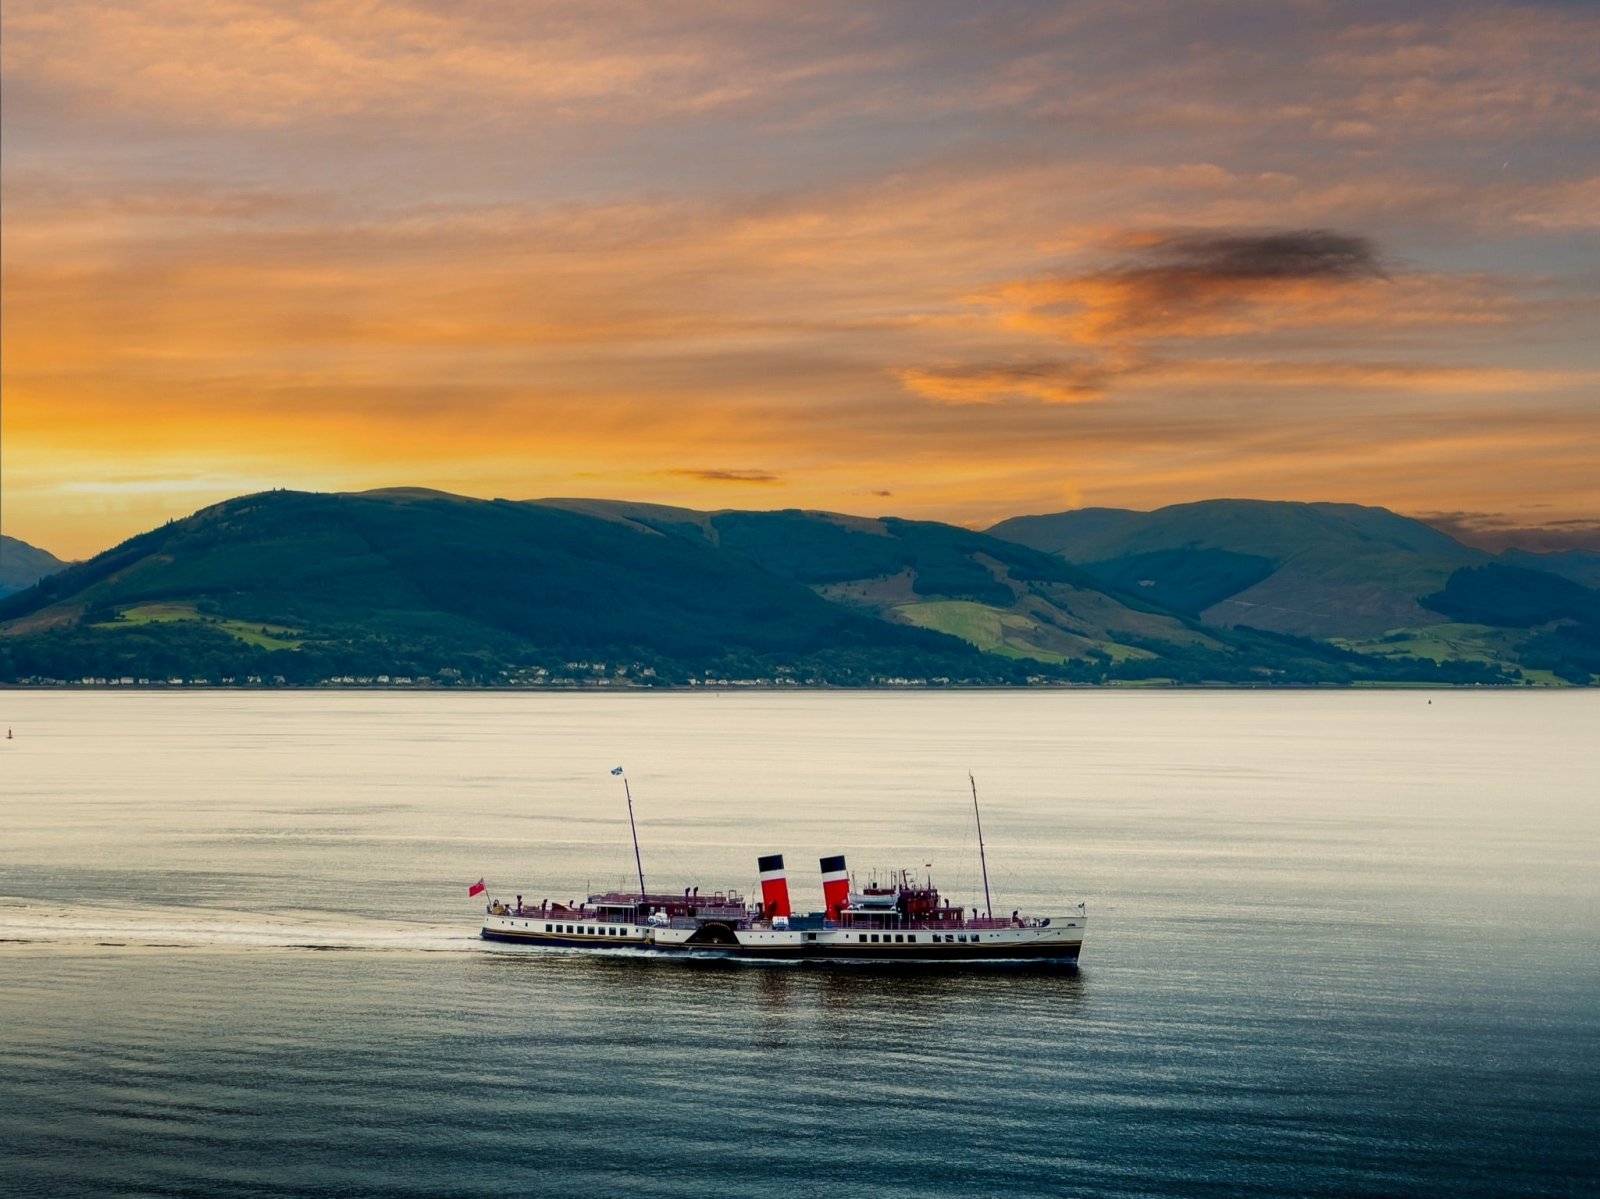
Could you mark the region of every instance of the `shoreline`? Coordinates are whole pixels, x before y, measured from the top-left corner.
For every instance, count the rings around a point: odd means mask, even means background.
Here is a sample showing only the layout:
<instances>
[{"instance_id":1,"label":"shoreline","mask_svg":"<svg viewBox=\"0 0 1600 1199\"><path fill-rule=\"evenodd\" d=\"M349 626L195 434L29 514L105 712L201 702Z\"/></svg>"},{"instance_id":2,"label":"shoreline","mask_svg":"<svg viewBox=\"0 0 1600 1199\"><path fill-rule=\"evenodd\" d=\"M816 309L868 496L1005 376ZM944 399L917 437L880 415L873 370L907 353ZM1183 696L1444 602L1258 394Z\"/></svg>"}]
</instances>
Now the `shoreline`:
<instances>
[{"instance_id":1,"label":"shoreline","mask_svg":"<svg viewBox=\"0 0 1600 1199\"><path fill-rule=\"evenodd\" d=\"M1046 691L1294 691L1322 692L1361 691L1521 692L1526 691L1584 691L1592 687L1566 682L1459 683L1359 681L1350 683L1186 683L1144 680L1106 683L1046 682L1010 685L946 683L876 683L853 686L833 684L784 684L745 682L689 685L587 684L568 685L470 684L264 684L59 682L45 683L0 682L0 691L68 692L221 693L272 693L295 692L384 693L607 694L763 692L790 693L986 692L1007 693Z\"/></svg>"}]
</instances>

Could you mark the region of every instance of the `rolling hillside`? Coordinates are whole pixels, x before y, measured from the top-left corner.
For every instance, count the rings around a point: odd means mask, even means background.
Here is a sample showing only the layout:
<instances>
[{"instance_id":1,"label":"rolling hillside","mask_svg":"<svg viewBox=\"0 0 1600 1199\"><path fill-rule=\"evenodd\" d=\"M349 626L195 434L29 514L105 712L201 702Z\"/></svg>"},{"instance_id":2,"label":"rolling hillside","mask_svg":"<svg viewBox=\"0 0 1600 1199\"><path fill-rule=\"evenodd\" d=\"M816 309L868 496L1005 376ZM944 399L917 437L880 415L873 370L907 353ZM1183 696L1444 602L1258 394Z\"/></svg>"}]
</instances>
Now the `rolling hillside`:
<instances>
[{"instance_id":1,"label":"rolling hillside","mask_svg":"<svg viewBox=\"0 0 1600 1199\"><path fill-rule=\"evenodd\" d=\"M272 492L231 501L140 536L0 604L0 650L11 654L19 673L50 648L48 635L107 657L102 673L130 674L193 673L183 654L200 654L206 676L269 673L296 678L388 674L493 677L506 668L563 672L567 661L621 661L669 678L700 670L773 672L780 665L849 681L859 671L892 673L916 665L986 675L983 658L961 641L856 614L706 545L548 506L464 499L426 491L348 495Z\"/></svg>"},{"instance_id":2,"label":"rolling hillside","mask_svg":"<svg viewBox=\"0 0 1600 1199\"><path fill-rule=\"evenodd\" d=\"M1422 523L1382 509L1354 505L1220 500L1174 506L1145 513L1110 508L1008 519L990 531L1070 560L1105 586L1140 594L1215 628L1249 628L1323 640L1368 655L1482 663L1522 670L1539 681L1585 682L1600 666L1586 648L1586 608L1569 592L1588 565L1582 556L1529 563L1543 570L1515 569Z\"/></svg>"},{"instance_id":3,"label":"rolling hillside","mask_svg":"<svg viewBox=\"0 0 1600 1199\"><path fill-rule=\"evenodd\" d=\"M1489 561L1488 555L1463 545L1424 524L1381 509L1353 505L1214 500L1098 519L1094 525L1071 520L1072 514L1012 520L994 529L1031 545L1042 541L1062 547L1054 551L1106 584L1142 590L1163 603L1223 628L1242 625L1300 636L1359 638L1443 621L1419 603L1420 596L1440 590L1455 570Z\"/></svg>"},{"instance_id":4,"label":"rolling hillside","mask_svg":"<svg viewBox=\"0 0 1600 1199\"><path fill-rule=\"evenodd\" d=\"M1510 679L1496 662L1434 662L1390 648L1375 654L1260 630L1211 626L1135 585L1125 591L1056 556L987 535L935 523L812 512L704 512L593 500L482 501L418 489L352 494L270 492L231 500L143 534L0 602L0 680L171 679L240 685L354 683L659 685L724 680L785 684L1225 683L1497 682ZM1191 592L1217 582L1190 578Z\"/></svg>"},{"instance_id":5,"label":"rolling hillside","mask_svg":"<svg viewBox=\"0 0 1600 1199\"><path fill-rule=\"evenodd\" d=\"M1172 613L1140 601L1111 595L1091 576L1050 555L949 525L795 510L702 512L604 501L549 499L540 503L606 517L668 534L688 536L814 590L820 596L891 622L943 631L995 654L1057 663L1098 654L1112 661L1159 656L1144 646L1150 642L1221 649L1220 643Z\"/></svg>"},{"instance_id":6,"label":"rolling hillside","mask_svg":"<svg viewBox=\"0 0 1600 1199\"><path fill-rule=\"evenodd\" d=\"M11 536L0 535L0 598L29 588L40 579L63 569L67 564L48 552Z\"/></svg>"},{"instance_id":7,"label":"rolling hillside","mask_svg":"<svg viewBox=\"0 0 1600 1199\"><path fill-rule=\"evenodd\" d=\"M1600 587L1600 551L1588 550L1570 550L1539 553L1516 549L1509 549L1500 552L1499 561L1509 566L1552 573L1589 587Z\"/></svg>"},{"instance_id":8,"label":"rolling hillside","mask_svg":"<svg viewBox=\"0 0 1600 1199\"><path fill-rule=\"evenodd\" d=\"M1083 560L1082 549L1149 514L1128 509L1090 507L1051 514L1012 517L987 529L989 535L1020 544L1073 561Z\"/></svg>"}]
</instances>

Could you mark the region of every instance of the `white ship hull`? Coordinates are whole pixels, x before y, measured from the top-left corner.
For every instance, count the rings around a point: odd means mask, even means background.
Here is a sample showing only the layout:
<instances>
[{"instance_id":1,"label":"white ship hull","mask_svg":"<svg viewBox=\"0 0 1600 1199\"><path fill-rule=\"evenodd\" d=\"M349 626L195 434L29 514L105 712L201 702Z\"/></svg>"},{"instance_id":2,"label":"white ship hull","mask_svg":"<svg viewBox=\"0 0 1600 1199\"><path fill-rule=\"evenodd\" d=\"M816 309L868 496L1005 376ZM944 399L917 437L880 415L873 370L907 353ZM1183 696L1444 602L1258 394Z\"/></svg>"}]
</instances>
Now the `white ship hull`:
<instances>
[{"instance_id":1,"label":"white ship hull","mask_svg":"<svg viewBox=\"0 0 1600 1199\"><path fill-rule=\"evenodd\" d=\"M481 934L487 940L572 949L645 949L669 953L711 954L740 958L779 960L927 962L990 960L1036 960L1075 962L1080 954L1087 918L1082 912L1019 924L974 920L975 927L913 927L868 929L849 927L776 929L767 924L675 921L669 927L606 922L589 919L555 919L541 915L486 915Z\"/></svg>"}]
</instances>

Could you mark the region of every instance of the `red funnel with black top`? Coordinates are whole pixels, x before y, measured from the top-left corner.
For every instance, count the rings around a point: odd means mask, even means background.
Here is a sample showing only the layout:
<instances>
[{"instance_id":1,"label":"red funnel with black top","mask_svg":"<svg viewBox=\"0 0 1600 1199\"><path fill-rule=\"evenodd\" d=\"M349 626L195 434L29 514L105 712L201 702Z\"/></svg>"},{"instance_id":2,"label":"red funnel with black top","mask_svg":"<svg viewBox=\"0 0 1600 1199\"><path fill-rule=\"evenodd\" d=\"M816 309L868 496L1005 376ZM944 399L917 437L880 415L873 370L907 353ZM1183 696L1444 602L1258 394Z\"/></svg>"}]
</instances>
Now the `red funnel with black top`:
<instances>
[{"instance_id":1,"label":"red funnel with black top","mask_svg":"<svg viewBox=\"0 0 1600 1199\"><path fill-rule=\"evenodd\" d=\"M763 900L764 913L768 919L792 915L783 858L781 854L758 857L758 868Z\"/></svg>"},{"instance_id":2,"label":"red funnel with black top","mask_svg":"<svg viewBox=\"0 0 1600 1199\"><path fill-rule=\"evenodd\" d=\"M826 912L830 918L837 918L841 909L848 905L849 891L849 878L844 855L836 855L820 859Z\"/></svg>"}]
</instances>

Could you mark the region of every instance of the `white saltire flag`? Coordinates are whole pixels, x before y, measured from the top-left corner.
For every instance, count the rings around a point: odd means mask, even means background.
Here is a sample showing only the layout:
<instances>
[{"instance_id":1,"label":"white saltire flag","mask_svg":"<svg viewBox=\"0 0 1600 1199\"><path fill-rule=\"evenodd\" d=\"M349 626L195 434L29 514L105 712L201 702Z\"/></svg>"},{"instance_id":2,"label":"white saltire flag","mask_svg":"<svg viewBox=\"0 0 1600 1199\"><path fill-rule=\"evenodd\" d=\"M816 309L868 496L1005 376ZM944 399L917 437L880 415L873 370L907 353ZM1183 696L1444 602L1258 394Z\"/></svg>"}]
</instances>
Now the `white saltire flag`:
<instances>
[{"instance_id":1,"label":"white saltire flag","mask_svg":"<svg viewBox=\"0 0 1600 1199\"><path fill-rule=\"evenodd\" d=\"M619 766L612 769L610 772L613 776L622 775L624 772L623 767Z\"/></svg>"}]
</instances>

